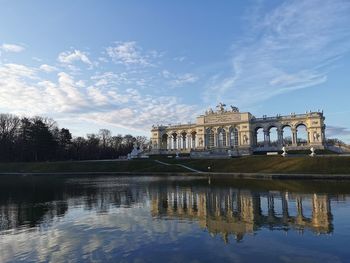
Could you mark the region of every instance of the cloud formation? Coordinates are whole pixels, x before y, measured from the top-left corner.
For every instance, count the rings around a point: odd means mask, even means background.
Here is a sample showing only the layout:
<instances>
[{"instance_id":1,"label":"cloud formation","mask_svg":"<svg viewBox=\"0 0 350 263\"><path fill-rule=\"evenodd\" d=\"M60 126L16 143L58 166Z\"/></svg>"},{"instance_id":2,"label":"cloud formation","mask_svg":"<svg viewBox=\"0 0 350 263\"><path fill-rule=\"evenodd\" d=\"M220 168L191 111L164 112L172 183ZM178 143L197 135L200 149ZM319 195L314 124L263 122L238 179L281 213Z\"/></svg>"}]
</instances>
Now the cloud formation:
<instances>
[{"instance_id":1,"label":"cloud formation","mask_svg":"<svg viewBox=\"0 0 350 263\"><path fill-rule=\"evenodd\" d=\"M259 101L265 100L273 96L290 91L314 86L326 82L328 73L333 62L341 57L350 50L350 26L343 25L350 25L350 5L349 1L333 0L314 0L294 1L286 1L265 13L261 11L249 14L248 19L250 27L246 29L247 34L244 39L233 44L232 49L231 71L225 74L217 74L211 78L203 97L207 100L212 100L212 94L217 94L217 100L225 99L230 102L251 105Z\"/></svg>"},{"instance_id":2,"label":"cloud formation","mask_svg":"<svg viewBox=\"0 0 350 263\"><path fill-rule=\"evenodd\" d=\"M108 55L114 62L128 66L132 65L145 66L152 66L152 59L160 56L159 52L154 51L150 51L144 52L141 47L139 47L135 41L131 41L127 42L116 42L115 45L107 48L106 51Z\"/></svg>"},{"instance_id":3,"label":"cloud formation","mask_svg":"<svg viewBox=\"0 0 350 263\"><path fill-rule=\"evenodd\" d=\"M146 131L154 124L160 124L186 122L192 118L195 107L182 103L180 99L174 96L153 95L146 91L142 90L144 86L149 84L147 76L141 76L139 71L129 71L116 73L111 71L96 71L93 76L78 74L64 70L65 66L54 67L47 64L42 64L36 68L18 64L0 64L0 107L7 112L25 115L48 115L53 118L68 117L77 120L98 124L100 127L106 124L131 130ZM59 56L64 63L72 63L80 59L82 53L76 52L68 53L63 51ZM178 81L191 82L192 75L186 75ZM46 73L50 73L50 80Z\"/></svg>"},{"instance_id":4,"label":"cloud formation","mask_svg":"<svg viewBox=\"0 0 350 263\"><path fill-rule=\"evenodd\" d=\"M43 71L48 73L52 72L57 71L57 68L56 67L45 64L42 64L39 68Z\"/></svg>"},{"instance_id":5,"label":"cloud formation","mask_svg":"<svg viewBox=\"0 0 350 263\"><path fill-rule=\"evenodd\" d=\"M61 52L58 57L58 61L64 64L70 65L74 63L75 62L79 61L86 64L90 66L92 66L92 63L89 58L87 54L88 53L83 52L79 50L75 50L73 51L69 51Z\"/></svg>"},{"instance_id":6,"label":"cloud formation","mask_svg":"<svg viewBox=\"0 0 350 263\"><path fill-rule=\"evenodd\" d=\"M7 52L11 52L18 53L23 51L26 49L23 46L14 44L9 44L5 43L0 46L0 50Z\"/></svg>"}]
</instances>

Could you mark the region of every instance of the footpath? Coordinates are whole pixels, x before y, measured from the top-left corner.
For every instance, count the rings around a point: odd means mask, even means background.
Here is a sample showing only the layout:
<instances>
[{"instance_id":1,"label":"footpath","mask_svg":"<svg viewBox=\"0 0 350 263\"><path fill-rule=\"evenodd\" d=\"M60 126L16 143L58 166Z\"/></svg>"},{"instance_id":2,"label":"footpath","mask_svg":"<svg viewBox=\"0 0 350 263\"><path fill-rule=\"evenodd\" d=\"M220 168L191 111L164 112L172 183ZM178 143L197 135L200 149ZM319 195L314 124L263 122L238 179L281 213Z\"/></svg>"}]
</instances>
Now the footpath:
<instances>
[{"instance_id":1,"label":"footpath","mask_svg":"<svg viewBox=\"0 0 350 263\"><path fill-rule=\"evenodd\" d=\"M182 164L170 164L162 161L156 160L155 161L155 162L168 166L174 165L175 166L179 166L188 170L192 172L199 173L203 173L203 172L192 168Z\"/></svg>"}]
</instances>

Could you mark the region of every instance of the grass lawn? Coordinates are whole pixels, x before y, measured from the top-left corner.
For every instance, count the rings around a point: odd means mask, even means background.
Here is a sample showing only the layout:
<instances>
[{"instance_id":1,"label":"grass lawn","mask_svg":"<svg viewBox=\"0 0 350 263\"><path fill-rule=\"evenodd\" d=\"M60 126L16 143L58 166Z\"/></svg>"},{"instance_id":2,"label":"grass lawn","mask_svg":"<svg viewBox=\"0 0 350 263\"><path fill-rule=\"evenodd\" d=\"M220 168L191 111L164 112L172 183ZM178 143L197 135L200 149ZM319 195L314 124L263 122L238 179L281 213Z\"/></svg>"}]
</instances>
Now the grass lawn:
<instances>
[{"instance_id":1,"label":"grass lawn","mask_svg":"<svg viewBox=\"0 0 350 263\"><path fill-rule=\"evenodd\" d=\"M186 160L186 165L192 168L202 171L208 171L208 166L210 166L212 172L253 173L302 173L309 174L307 173L326 174L350 174L350 157L341 157L337 156L327 157L316 157L312 158L307 156L303 157L288 157L284 158L279 156L249 156L230 159L219 159L205 160L201 159L193 160ZM180 159L179 162L183 162Z\"/></svg>"},{"instance_id":2,"label":"grass lawn","mask_svg":"<svg viewBox=\"0 0 350 263\"><path fill-rule=\"evenodd\" d=\"M150 172L188 172L188 170L178 166L168 166L157 163L152 160L134 160L130 161L76 161L54 162L36 162L14 163L0 163L0 173L39 173L80 172Z\"/></svg>"},{"instance_id":3,"label":"grass lawn","mask_svg":"<svg viewBox=\"0 0 350 263\"><path fill-rule=\"evenodd\" d=\"M55 162L10 163L0 163L0 173L26 173L83 172L148 172L152 173L163 172L190 172L190 171L175 164L182 164L200 171L208 172L208 166L211 166L211 172L239 173L278 173L323 174L350 174L350 157L329 156L325 157L318 156L313 158L308 156L300 157L288 157L284 158L279 156L248 156L239 158L225 159L165 159L167 158L158 159L174 165L164 165L156 162L152 159L135 160L127 161L77 161Z\"/></svg>"}]
</instances>

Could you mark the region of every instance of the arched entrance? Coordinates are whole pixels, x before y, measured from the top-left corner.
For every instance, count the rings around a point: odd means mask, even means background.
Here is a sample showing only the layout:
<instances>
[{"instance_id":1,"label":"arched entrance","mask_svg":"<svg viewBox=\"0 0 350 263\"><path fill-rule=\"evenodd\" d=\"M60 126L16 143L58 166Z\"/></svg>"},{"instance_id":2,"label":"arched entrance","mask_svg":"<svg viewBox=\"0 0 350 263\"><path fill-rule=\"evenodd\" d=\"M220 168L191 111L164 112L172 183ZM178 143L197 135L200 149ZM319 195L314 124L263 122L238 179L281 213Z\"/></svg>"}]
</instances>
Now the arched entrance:
<instances>
[{"instance_id":1,"label":"arched entrance","mask_svg":"<svg viewBox=\"0 0 350 263\"><path fill-rule=\"evenodd\" d=\"M161 147L159 148L166 150L168 147L168 136L167 134L163 134L161 140Z\"/></svg>"},{"instance_id":2,"label":"arched entrance","mask_svg":"<svg viewBox=\"0 0 350 263\"><path fill-rule=\"evenodd\" d=\"M225 147L226 145L226 133L224 129L223 128L219 128L218 131L218 147L221 148Z\"/></svg>"},{"instance_id":3,"label":"arched entrance","mask_svg":"<svg viewBox=\"0 0 350 263\"><path fill-rule=\"evenodd\" d=\"M214 132L211 128L207 128L209 129L206 129L205 140L205 146L209 148L213 148L214 146Z\"/></svg>"},{"instance_id":4,"label":"arched entrance","mask_svg":"<svg viewBox=\"0 0 350 263\"><path fill-rule=\"evenodd\" d=\"M178 137L176 133L173 133L172 136L172 147L170 148L174 149L177 149L177 137Z\"/></svg>"},{"instance_id":5,"label":"arched entrance","mask_svg":"<svg viewBox=\"0 0 350 263\"><path fill-rule=\"evenodd\" d=\"M192 149L196 148L196 133L194 130L191 134L191 148L194 148Z\"/></svg>"},{"instance_id":6,"label":"arched entrance","mask_svg":"<svg viewBox=\"0 0 350 263\"><path fill-rule=\"evenodd\" d=\"M269 135L269 145L272 146L277 146L278 144L278 132L277 127L273 126L271 126L268 131Z\"/></svg>"},{"instance_id":7,"label":"arched entrance","mask_svg":"<svg viewBox=\"0 0 350 263\"><path fill-rule=\"evenodd\" d=\"M230 146L237 147L238 145L238 132L237 128L231 128L230 131Z\"/></svg>"},{"instance_id":8,"label":"arched entrance","mask_svg":"<svg viewBox=\"0 0 350 263\"><path fill-rule=\"evenodd\" d=\"M258 127L257 129L256 127L255 134L255 138L256 146L259 147L263 147L265 142L264 133L264 131L262 127Z\"/></svg>"},{"instance_id":9,"label":"arched entrance","mask_svg":"<svg viewBox=\"0 0 350 263\"><path fill-rule=\"evenodd\" d=\"M309 140L308 137L308 133L307 128L305 124L300 124L296 126L296 139L297 145L307 145Z\"/></svg>"},{"instance_id":10,"label":"arched entrance","mask_svg":"<svg viewBox=\"0 0 350 263\"><path fill-rule=\"evenodd\" d=\"M282 142L284 146L292 145L293 139L292 141L293 136L291 127L289 125L285 125L282 129Z\"/></svg>"}]
</instances>

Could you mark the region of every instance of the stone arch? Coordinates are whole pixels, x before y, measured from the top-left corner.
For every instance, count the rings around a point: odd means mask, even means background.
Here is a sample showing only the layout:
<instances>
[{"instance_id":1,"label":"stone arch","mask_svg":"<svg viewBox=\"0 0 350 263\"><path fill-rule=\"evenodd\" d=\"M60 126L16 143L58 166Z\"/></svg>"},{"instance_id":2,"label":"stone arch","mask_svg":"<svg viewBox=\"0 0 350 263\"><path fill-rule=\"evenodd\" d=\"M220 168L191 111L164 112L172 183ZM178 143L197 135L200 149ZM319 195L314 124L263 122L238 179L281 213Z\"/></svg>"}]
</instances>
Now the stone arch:
<instances>
[{"instance_id":1,"label":"stone arch","mask_svg":"<svg viewBox=\"0 0 350 263\"><path fill-rule=\"evenodd\" d=\"M278 129L277 125L272 125L270 126L269 126L267 130L268 138L269 145L273 146L277 146L279 141L278 130Z\"/></svg>"},{"instance_id":2,"label":"stone arch","mask_svg":"<svg viewBox=\"0 0 350 263\"><path fill-rule=\"evenodd\" d=\"M229 130L229 142L230 146L237 147L239 144L239 132L237 128L235 127L231 127Z\"/></svg>"},{"instance_id":3,"label":"stone arch","mask_svg":"<svg viewBox=\"0 0 350 263\"><path fill-rule=\"evenodd\" d=\"M302 123L297 123L299 124L295 125L296 133L296 141L298 145L304 145L308 144L309 140L308 128L307 128L306 124Z\"/></svg>"},{"instance_id":4,"label":"stone arch","mask_svg":"<svg viewBox=\"0 0 350 263\"><path fill-rule=\"evenodd\" d=\"M254 133L255 133L254 139L255 137L255 142L256 146L261 147L263 147L265 142L264 132L264 128L261 126L257 126L255 129Z\"/></svg>"},{"instance_id":5,"label":"stone arch","mask_svg":"<svg viewBox=\"0 0 350 263\"><path fill-rule=\"evenodd\" d=\"M163 149L167 149L168 147L168 134L164 133L161 138L161 144L160 148Z\"/></svg>"},{"instance_id":6,"label":"stone arch","mask_svg":"<svg viewBox=\"0 0 350 263\"><path fill-rule=\"evenodd\" d=\"M197 136L197 132L193 130L194 131L190 131L190 133L191 143L190 148L196 148L197 143L196 142Z\"/></svg>"},{"instance_id":7,"label":"stone arch","mask_svg":"<svg viewBox=\"0 0 350 263\"><path fill-rule=\"evenodd\" d=\"M281 127L282 135L282 144L285 146L292 145L293 141L293 137L292 126L289 124L285 124Z\"/></svg>"},{"instance_id":8,"label":"stone arch","mask_svg":"<svg viewBox=\"0 0 350 263\"><path fill-rule=\"evenodd\" d=\"M177 143L178 135L176 131L173 131L171 134L171 140L172 138L171 143L171 149L177 149L178 147L177 148Z\"/></svg>"},{"instance_id":9,"label":"stone arch","mask_svg":"<svg viewBox=\"0 0 350 263\"><path fill-rule=\"evenodd\" d=\"M214 130L211 128L207 128L205 132L205 146L209 148L213 148L215 146L214 141Z\"/></svg>"},{"instance_id":10,"label":"stone arch","mask_svg":"<svg viewBox=\"0 0 350 263\"><path fill-rule=\"evenodd\" d=\"M226 146L226 132L224 128L221 127L217 129L217 136L218 140L217 145L220 149L221 148Z\"/></svg>"}]
</instances>

